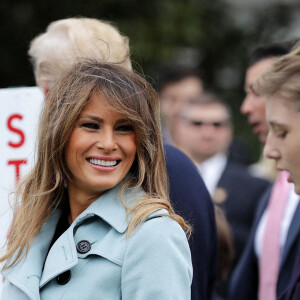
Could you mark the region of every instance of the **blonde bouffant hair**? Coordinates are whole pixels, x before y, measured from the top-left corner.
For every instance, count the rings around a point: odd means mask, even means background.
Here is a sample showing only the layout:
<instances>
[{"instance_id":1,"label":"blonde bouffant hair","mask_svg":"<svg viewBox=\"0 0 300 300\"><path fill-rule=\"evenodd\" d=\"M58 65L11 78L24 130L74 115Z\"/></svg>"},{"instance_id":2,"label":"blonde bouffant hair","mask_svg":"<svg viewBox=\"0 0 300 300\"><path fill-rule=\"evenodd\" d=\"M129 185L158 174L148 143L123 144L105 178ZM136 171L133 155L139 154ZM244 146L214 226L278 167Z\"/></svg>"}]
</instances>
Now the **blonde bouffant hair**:
<instances>
[{"instance_id":1,"label":"blonde bouffant hair","mask_svg":"<svg viewBox=\"0 0 300 300\"><path fill-rule=\"evenodd\" d=\"M132 206L126 206L121 195L121 200L131 216L127 233L127 238L145 221L150 214L159 209L165 209L169 212L169 216L180 224L183 229L189 234L190 228L181 217L175 214L168 198L168 184L164 154L161 136L159 102L156 92L147 81L135 73L117 65L103 63L98 60L85 60L74 65L52 88L47 95L40 121L37 145L37 162L30 174L22 182L17 193L20 203L8 242L6 254L0 258L0 262L7 261L5 268L9 268L18 262L27 252L42 226L48 219L53 211L63 203L66 182L70 179L70 173L65 160L65 148L74 127L81 113L92 97L100 97L105 99L109 108L123 115L131 122L135 132L137 153L130 171L131 177L125 181L121 192L127 187L134 188L141 187L146 192L146 196L136 200Z\"/></svg>"},{"instance_id":2,"label":"blonde bouffant hair","mask_svg":"<svg viewBox=\"0 0 300 300\"><path fill-rule=\"evenodd\" d=\"M31 59L34 68L34 72L37 85L45 88L49 90L62 73L69 68L80 58L100 59L102 62L117 63L130 70L132 69L130 58L129 39L121 34L116 27L107 22L91 18L67 18L50 23L45 33L41 34L32 40L30 46L28 53Z\"/></svg>"},{"instance_id":3,"label":"blonde bouffant hair","mask_svg":"<svg viewBox=\"0 0 300 300\"><path fill-rule=\"evenodd\" d=\"M262 73L255 82L253 87L255 91L259 94L269 98L275 95L286 100L290 100L296 104L298 110L300 111L300 84L299 86L300 78L300 48L299 43L291 53L285 55L275 60L268 70Z\"/></svg>"}]
</instances>

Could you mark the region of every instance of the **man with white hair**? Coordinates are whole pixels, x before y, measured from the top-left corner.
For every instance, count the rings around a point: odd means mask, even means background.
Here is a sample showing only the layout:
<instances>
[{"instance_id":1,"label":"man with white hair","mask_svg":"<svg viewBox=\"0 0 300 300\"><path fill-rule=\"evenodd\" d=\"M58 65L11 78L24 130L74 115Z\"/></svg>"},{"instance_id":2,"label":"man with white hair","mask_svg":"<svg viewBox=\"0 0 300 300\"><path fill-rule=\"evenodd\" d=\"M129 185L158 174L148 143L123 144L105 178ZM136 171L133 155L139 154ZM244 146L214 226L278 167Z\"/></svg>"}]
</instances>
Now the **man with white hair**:
<instances>
[{"instance_id":1,"label":"man with white hair","mask_svg":"<svg viewBox=\"0 0 300 300\"><path fill-rule=\"evenodd\" d=\"M37 85L41 87L46 94L52 85L66 69L73 65L79 58L94 58L99 59L104 62L115 63L119 64L132 71L132 68L130 59L129 40L127 37L121 35L117 29L109 23L95 19L89 18L69 18L52 22L47 28L46 32L39 35L31 41L30 48L28 52L32 62Z\"/></svg>"}]
</instances>

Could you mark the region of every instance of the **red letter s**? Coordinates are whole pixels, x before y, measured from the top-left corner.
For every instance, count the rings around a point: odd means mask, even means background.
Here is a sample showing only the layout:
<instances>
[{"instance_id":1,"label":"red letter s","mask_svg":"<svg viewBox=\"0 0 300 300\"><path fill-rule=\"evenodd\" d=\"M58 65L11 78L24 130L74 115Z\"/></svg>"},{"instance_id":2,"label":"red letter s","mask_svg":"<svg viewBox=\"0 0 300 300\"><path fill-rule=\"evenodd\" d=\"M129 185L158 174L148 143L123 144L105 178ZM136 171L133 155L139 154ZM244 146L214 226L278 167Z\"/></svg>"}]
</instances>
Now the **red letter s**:
<instances>
[{"instance_id":1,"label":"red letter s","mask_svg":"<svg viewBox=\"0 0 300 300\"><path fill-rule=\"evenodd\" d=\"M21 130L12 126L12 123L13 119L17 119L21 120L23 119L22 115L18 114L14 114L10 116L7 121L7 125L9 130L19 135L20 137L20 138L19 142L16 143L9 141L8 144L10 147L16 148L20 147L24 144L25 138L24 132Z\"/></svg>"}]
</instances>

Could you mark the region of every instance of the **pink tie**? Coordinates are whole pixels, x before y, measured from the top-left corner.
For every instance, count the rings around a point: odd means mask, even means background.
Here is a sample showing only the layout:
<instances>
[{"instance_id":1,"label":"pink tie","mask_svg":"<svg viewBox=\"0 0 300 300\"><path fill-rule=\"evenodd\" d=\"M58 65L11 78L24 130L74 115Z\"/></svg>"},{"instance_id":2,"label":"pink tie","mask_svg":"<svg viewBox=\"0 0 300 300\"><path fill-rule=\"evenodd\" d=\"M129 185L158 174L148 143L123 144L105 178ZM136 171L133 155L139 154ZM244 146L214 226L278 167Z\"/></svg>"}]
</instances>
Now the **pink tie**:
<instances>
[{"instance_id":1,"label":"pink tie","mask_svg":"<svg viewBox=\"0 0 300 300\"><path fill-rule=\"evenodd\" d=\"M287 180L290 173L282 170L274 184L268 206L268 214L266 227L263 240L262 251L259 266L259 300L276 300L276 291L280 260L280 244L281 222L282 221L286 205L288 198L290 185Z\"/></svg>"}]
</instances>

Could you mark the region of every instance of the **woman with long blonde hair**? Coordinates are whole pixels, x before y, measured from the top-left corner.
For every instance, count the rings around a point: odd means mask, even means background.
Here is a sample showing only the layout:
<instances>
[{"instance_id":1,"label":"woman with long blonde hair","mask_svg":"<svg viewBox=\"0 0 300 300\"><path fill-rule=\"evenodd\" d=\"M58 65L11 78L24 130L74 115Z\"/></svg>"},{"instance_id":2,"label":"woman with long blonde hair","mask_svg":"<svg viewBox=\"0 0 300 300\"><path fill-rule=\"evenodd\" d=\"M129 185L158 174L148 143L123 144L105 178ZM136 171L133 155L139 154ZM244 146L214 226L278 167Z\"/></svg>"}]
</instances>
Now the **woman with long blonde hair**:
<instances>
[{"instance_id":1,"label":"woman with long blonde hair","mask_svg":"<svg viewBox=\"0 0 300 300\"><path fill-rule=\"evenodd\" d=\"M189 234L189 227L180 216L175 214L168 199L166 168L160 132L158 97L150 85L138 75L119 66L101 63L95 60L79 62L53 86L47 96L39 125L36 165L21 185L17 194L18 210L7 245L7 253L0 258L5 264L2 273L5 278L2 299L179 299L190 299L190 287L192 279L191 257L185 233Z\"/></svg>"}]
</instances>

